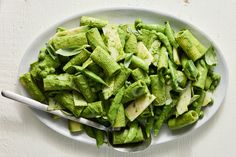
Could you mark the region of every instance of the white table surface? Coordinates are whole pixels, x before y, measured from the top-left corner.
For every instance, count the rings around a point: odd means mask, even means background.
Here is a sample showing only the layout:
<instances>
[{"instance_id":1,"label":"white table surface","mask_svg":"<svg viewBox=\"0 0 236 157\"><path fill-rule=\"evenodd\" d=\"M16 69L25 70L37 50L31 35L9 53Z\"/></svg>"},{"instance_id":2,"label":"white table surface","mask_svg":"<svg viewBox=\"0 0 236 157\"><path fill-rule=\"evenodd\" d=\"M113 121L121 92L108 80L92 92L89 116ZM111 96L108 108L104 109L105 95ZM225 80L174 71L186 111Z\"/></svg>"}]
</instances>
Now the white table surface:
<instances>
[{"instance_id":1,"label":"white table surface","mask_svg":"<svg viewBox=\"0 0 236 157\"><path fill-rule=\"evenodd\" d=\"M97 149L96 147L74 141L56 133L40 122L34 115L30 109L21 106L19 103L0 97L0 157L53 157L51 156L60 157L68 156L73 157L84 156L82 157L93 156L101 157L110 156L141 156L149 157L153 156L166 157L203 157L207 156L221 157L223 156L232 157L236 156L236 118L236 98L235 100L236 88L236 0L189 0L189 3L185 3L186 0L126 0L122 2L122 0L38 0L0 0L0 89L5 89L17 91L17 69L22 56L25 50L30 43L38 34L51 25L65 18L81 11L89 10L99 8L118 6L135 6L148 8L172 14L193 24L209 35L216 43L223 52L229 68L229 86L226 98L219 111L205 126L196 132L178 140L173 142L152 147L143 152L134 154L116 152L111 149L105 148Z\"/></svg>"}]
</instances>

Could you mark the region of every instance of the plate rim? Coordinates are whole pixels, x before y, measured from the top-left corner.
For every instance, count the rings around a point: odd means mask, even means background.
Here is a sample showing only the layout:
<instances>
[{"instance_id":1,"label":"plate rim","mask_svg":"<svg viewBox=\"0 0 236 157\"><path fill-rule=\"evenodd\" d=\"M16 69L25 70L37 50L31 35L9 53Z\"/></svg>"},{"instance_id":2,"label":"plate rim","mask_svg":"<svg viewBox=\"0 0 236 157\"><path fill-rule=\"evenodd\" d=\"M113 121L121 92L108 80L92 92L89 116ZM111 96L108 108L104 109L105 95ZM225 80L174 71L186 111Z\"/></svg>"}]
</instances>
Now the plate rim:
<instances>
[{"instance_id":1,"label":"plate rim","mask_svg":"<svg viewBox=\"0 0 236 157\"><path fill-rule=\"evenodd\" d=\"M225 100L227 95L229 80L229 72L227 63L220 48L218 46L205 32L198 27L194 26L192 23L185 19L183 20L180 18L174 15L164 11L156 10L153 8L138 7L128 6L121 6L117 7L109 7L101 8L89 9L85 11L79 11L70 16L59 19L59 21L54 23L42 30L34 36L32 41L28 44L26 50L25 48L24 53L21 58L19 65L20 65L24 64L22 63L27 54L27 53L35 42L44 36L51 30L62 24L81 16L88 14L92 14L97 12L125 10L130 11L141 11L159 15L162 16L178 21L187 25L201 33L208 41L214 45L215 49L217 49L217 54L221 60L221 61L225 68L225 85L224 92L223 90L224 95L220 101L218 107L217 107L215 112L199 126L186 132L183 134L178 135L178 137L173 139L162 141L158 143L153 143L153 140L152 142L152 146L170 142L177 140L178 140L195 132L200 128L201 128L205 125L216 115ZM42 123L57 133L64 136L79 142L84 143L82 144L94 145L95 141L92 142L76 140L73 136L69 136L65 134L57 129L51 126L47 123L45 121L42 117L35 112L35 110L29 107L37 118ZM22 87L18 80L17 86L17 90L22 94ZM21 73L21 66L19 66L18 68L17 81Z\"/></svg>"}]
</instances>

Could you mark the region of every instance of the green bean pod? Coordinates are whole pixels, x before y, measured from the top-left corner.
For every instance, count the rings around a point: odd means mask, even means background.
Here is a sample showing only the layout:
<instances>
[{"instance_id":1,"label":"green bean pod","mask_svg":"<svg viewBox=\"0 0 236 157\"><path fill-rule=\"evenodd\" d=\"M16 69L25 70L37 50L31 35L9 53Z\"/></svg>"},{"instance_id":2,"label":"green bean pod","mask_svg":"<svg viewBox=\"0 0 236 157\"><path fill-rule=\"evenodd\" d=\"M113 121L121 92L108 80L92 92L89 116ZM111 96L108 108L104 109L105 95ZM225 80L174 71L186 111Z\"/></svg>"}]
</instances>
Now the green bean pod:
<instances>
[{"instance_id":1,"label":"green bean pod","mask_svg":"<svg viewBox=\"0 0 236 157\"><path fill-rule=\"evenodd\" d=\"M178 48L179 45L178 44L175 39L175 38L173 30L170 25L168 21L165 23L165 33L170 43L174 48Z\"/></svg>"},{"instance_id":2,"label":"green bean pod","mask_svg":"<svg viewBox=\"0 0 236 157\"><path fill-rule=\"evenodd\" d=\"M172 62L173 61L168 60L169 70L171 75L173 87L176 91L181 91L182 90L178 85L178 81L177 77L178 77L176 68L177 69L176 65Z\"/></svg>"},{"instance_id":3,"label":"green bean pod","mask_svg":"<svg viewBox=\"0 0 236 157\"><path fill-rule=\"evenodd\" d=\"M78 66L73 66L73 69L74 67L77 71L82 73L82 74L96 82L100 83L106 86L108 86L104 80L100 77L91 71L88 70L83 68L84 67Z\"/></svg>"},{"instance_id":4,"label":"green bean pod","mask_svg":"<svg viewBox=\"0 0 236 157\"><path fill-rule=\"evenodd\" d=\"M141 29L154 30L158 32L164 33L165 31L165 26L157 24L149 24L139 23L137 26L138 29Z\"/></svg>"},{"instance_id":5,"label":"green bean pod","mask_svg":"<svg viewBox=\"0 0 236 157\"><path fill-rule=\"evenodd\" d=\"M157 33L156 34L158 39L164 44L167 49L168 53L170 59L173 60L173 52L172 47L168 39L163 33L159 32Z\"/></svg>"},{"instance_id":6,"label":"green bean pod","mask_svg":"<svg viewBox=\"0 0 236 157\"><path fill-rule=\"evenodd\" d=\"M176 65L181 65L178 51L176 48L173 48L173 60Z\"/></svg>"},{"instance_id":7,"label":"green bean pod","mask_svg":"<svg viewBox=\"0 0 236 157\"><path fill-rule=\"evenodd\" d=\"M70 67L76 65L81 65L88 59L91 54L90 52L85 49L83 49L80 53L75 56L68 62L64 65L63 70L69 73L71 73L74 71L71 69L67 69Z\"/></svg>"},{"instance_id":8,"label":"green bean pod","mask_svg":"<svg viewBox=\"0 0 236 157\"><path fill-rule=\"evenodd\" d=\"M172 107L172 105L165 105L159 116L158 115L157 120L155 120L153 128L154 132L155 137L156 136L158 135L160 130L164 123L164 122L171 111Z\"/></svg>"},{"instance_id":9,"label":"green bean pod","mask_svg":"<svg viewBox=\"0 0 236 157\"><path fill-rule=\"evenodd\" d=\"M142 69L147 72L149 71L149 64L148 64L142 59L138 57L133 55L131 59L131 66L134 66L136 69L137 67Z\"/></svg>"}]
</instances>

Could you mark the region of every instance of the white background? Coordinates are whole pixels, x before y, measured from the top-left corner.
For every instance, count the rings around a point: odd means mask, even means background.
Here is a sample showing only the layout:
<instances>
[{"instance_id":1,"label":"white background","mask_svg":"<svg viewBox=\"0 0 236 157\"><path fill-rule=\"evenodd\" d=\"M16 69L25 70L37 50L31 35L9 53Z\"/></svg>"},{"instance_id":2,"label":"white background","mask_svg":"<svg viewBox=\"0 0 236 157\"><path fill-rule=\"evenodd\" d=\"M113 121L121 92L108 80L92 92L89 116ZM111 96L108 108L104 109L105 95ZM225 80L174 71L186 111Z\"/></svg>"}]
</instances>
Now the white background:
<instances>
[{"instance_id":1,"label":"white background","mask_svg":"<svg viewBox=\"0 0 236 157\"><path fill-rule=\"evenodd\" d=\"M171 14L176 16L191 23L210 36L216 43L222 51L229 68L229 85L227 94L222 106L215 116L204 126L196 132L178 140L173 142L152 147L138 154L120 153L104 147L100 149L89 145L77 142L62 136L48 128L36 118L29 108L23 107L18 103L0 97L0 156L3 157L62 157L95 156L99 157L110 156L135 156L150 157L154 156L163 157L213 157L221 157L223 156L232 157L236 156L236 123L233 121L236 120L236 69L236 0L189 0L189 4L181 0L101 0L4 0L0 0L0 90L5 89L17 91L17 72L18 66L26 48L37 35L45 29L64 18L83 11L100 8L107 8L116 6L135 6L148 8Z\"/></svg>"}]
</instances>

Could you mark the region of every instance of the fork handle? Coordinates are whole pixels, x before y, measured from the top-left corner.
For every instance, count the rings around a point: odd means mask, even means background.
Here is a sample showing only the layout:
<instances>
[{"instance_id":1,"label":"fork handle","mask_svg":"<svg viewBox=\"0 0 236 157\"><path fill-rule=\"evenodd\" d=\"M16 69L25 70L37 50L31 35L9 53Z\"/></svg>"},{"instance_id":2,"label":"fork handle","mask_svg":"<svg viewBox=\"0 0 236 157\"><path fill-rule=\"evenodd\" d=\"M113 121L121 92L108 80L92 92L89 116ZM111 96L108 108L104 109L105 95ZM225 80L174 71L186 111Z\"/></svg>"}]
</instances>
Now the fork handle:
<instances>
[{"instance_id":1,"label":"fork handle","mask_svg":"<svg viewBox=\"0 0 236 157\"><path fill-rule=\"evenodd\" d=\"M73 116L69 116L64 114L59 110L56 110L50 111L46 108L48 108L48 105L42 103L27 97L25 97L21 95L15 93L7 90L2 90L1 93L1 95L5 97L22 103L29 107L35 108L35 109L47 112L58 116L63 118L68 119L73 121L78 122L85 125L90 126L97 129L105 131L107 131L107 127L104 126L98 123L92 121L85 118L79 117L81 118L77 118Z\"/></svg>"}]
</instances>

